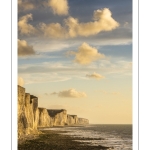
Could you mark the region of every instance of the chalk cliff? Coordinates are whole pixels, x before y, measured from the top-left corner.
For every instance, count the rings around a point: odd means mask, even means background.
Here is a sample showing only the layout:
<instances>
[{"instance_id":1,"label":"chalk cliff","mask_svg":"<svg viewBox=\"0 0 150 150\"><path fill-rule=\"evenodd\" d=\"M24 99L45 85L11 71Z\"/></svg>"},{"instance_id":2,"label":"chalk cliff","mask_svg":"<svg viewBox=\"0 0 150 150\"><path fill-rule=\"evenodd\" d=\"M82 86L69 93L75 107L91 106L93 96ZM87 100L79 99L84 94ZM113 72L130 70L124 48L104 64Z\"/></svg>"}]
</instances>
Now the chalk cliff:
<instances>
[{"instance_id":1,"label":"chalk cliff","mask_svg":"<svg viewBox=\"0 0 150 150\"><path fill-rule=\"evenodd\" d=\"M78 123L77 124L81 125L85 125L89 124L89 120L84 118L78 118Z\"/></svg>"},{"instance_id":2,"label":"chalk cliff","mask_svg":"<svg viewBox=\"0 0 150 150\"><path fill-rule=\"evenodd\" d=\"M38 102L38 98L34 96L29 94L30 93L25 93L25 112L27 120L28 130L27 134L28 133L29 134L33 132L36 132L37 130L38 123L39 117Z\"/></svg>"},{"instance_id":3,"label":"chalk cliff","mask_svg":"<svg viewBox=\"0 0 150 150\"><path fill-rule=\"evenodd\" d=\"M24 88L20 86L18 86L18 113L17 111L18 115L17 114L18 118L18 137L22 136L22 135L26 134L28 128L27 119L25 112L25 88Z\"/></svg>"},{"instance_id":4,"label":"chalk cliff","mask_svg":"<svg viewBox=\"0 0 150 150\"><path fill-rule=\"evenodd\" d=\"M18 138L22 137L23 135L32 134L37 134L38 132L38 127L50 127L55 126L74 125L84 125L89 124L89 121L86 119L82 118L78 118L77 115L69 115L67 114L67 110L63 109L54 109L38 108L38 99L36 96L32 95L29 94L31 93L25 93L25 88L22 87L18 85Z\"/></svg>"},{"instance_id":5,"label":"chalk cliff","mask_svg":"<svg viewBox=\"0 0 150 150\"><path fill-rule=\"evenodd\" d=\"M53 125L51 117L50 117L46 108L38 108L39 110L39 118L38 127L49 127Z\"/></svg>"},{"instance_id":6,"label":"chalk cliff","mask_svg":"<svg viewBox=\"0 0 150 150\"><path fill-rule=\"evenodd\" d=\"M74 125L78 123L78 119L77 115L69 115L68 113L67 117L67 121L66 124L69 125Z\"/></svg>"},{"instance_id":7,"label":"chalk cliff","mask_svg":"<svg viewBox=\"0 0 150 150\"><path fill-rule=\"evenodd\" d=\"M50 117L51 117L51 121L53 126L64 126L66 124L67 118L67 111L64 109L56 110L58 109L47 109L48 112Z\"/></svg>"},{"instance_id":8,"label":"chalk cliff","mask_svg":"<svg viewBox=\"0 0 150 150\"><path fill-rule=\"evenodd\" d=\"M37 129L39 118L38 102L38 98L34 96L29 94L30 93L25 93L25 88L24 88L20 86L18 86L18 137L22 137L20 136L28 134L36 133L38 132Z\"/></svg>"}]
</instances>

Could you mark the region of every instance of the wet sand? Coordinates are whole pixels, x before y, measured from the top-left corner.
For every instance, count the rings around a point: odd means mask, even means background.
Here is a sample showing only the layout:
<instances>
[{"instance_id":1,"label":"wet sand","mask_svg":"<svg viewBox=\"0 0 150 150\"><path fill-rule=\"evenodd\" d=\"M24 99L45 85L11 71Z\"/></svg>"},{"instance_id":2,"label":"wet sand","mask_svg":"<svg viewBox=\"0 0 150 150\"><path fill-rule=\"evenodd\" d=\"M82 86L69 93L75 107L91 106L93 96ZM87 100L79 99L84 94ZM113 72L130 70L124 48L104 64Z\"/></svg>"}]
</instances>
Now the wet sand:
<instances>
[{"instance_id":1,"label":"wet sand","mask_svg":"<svg viewBox=\"0 0 150 150\"><path fill-rule=\"evenodd\" d=\"M84 141L84 143L76 141L73 140L92 140L92 138L83 138L71 137L67 135L58 134L61 133L65 133L60 131L42 130L42 134L31 136L27 136L22 140L18 140L18 150L104 150L113 149L113 148L101 146L102 145L97 146L93 146L87 145ZM101 137L100 139L96 139L98 140L102 140Z\"/></svg>"}]
</instances>

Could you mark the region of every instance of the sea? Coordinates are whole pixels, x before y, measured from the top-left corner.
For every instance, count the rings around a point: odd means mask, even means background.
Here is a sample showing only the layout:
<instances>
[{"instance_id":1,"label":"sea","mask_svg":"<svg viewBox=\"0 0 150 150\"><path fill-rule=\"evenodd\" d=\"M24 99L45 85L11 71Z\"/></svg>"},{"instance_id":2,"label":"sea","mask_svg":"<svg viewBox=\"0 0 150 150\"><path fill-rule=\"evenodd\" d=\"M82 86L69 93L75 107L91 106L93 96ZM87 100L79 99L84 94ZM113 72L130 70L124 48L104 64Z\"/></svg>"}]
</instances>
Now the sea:
<instances>
[{"instance_id":1,"label":"sea","mask_svg":"<svg viewBox=\"0 0 150 150\"><path fill-rule=\"evenodd\" d=\"M55 128L56 127L50 128L48 129L51 130L64 131L66 132L60 134L63 134L78 138L79 137L83 139L81 140L76 140L78 141L85 144L90 145L100 145L114 148L114 150L132 150L132 125L118 125L98 124L91 124L87 126L82 126L74 127L76 126L71 127ZM84 138L90 138L90 140L84 140ZM100 137L101 138L103 139L101 141ZM100 140L96 140L96 139L100 139Z\"/></svg>"}]
</instances>

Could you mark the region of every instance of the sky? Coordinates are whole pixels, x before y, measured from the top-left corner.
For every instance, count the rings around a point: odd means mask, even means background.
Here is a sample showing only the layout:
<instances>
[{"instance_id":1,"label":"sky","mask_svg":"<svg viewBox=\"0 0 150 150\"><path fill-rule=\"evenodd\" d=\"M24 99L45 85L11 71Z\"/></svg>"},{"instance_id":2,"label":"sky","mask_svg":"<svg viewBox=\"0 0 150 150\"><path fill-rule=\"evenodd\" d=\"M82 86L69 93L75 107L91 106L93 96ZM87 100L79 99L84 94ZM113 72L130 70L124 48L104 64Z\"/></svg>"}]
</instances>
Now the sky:
<instances>
[{"instance_id":1,"label":"sky","mask_svg":"<svg viewBox=\"0 0 150 150\"><path fill-rule=\"evenodd\" d=\"M68 114L76 114L78 117L87 118L91 124L132 124L132 1L128 0L124 1L118 0L63 0L18 0L18 84L22 86L26 89L26 93L30 93L38 97L39 107L43 107L49 109L66 109Z\"/></svg>"}]
</instances>

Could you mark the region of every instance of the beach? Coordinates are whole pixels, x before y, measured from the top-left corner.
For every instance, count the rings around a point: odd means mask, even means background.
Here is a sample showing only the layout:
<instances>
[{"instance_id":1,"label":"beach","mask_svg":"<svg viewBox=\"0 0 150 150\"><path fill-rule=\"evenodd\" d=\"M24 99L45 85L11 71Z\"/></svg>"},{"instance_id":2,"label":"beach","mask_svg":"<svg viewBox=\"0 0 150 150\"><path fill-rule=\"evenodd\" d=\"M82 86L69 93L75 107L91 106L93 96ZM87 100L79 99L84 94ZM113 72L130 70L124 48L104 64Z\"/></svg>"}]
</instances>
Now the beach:
<instances>
[{"instance_id":1,"label":"beach","mask_svg":"<svg viewBox=\"0 0 150 150\"><path fill-rule=\"evenodd\" d=\"M83 140L83 138L77 137L73 137L66 135L60 133L65 133L64 131L60 131L46 130L42 130L41 134L37 135L27 136L23 139L18 140L18 150L101 150L114 149L111 147L107 147L99 145L98 146L94 146L86 144L86 142L82 143L83 142L78 142L81 140ZM86 140L91 140L91 138L86 138L84 138L84 142ZM96 140L102 140L101 138L97 139L92 138L93 139ZM79 140L79 141L75 141L75 140Z\"/></svg>"}]
</instances>

